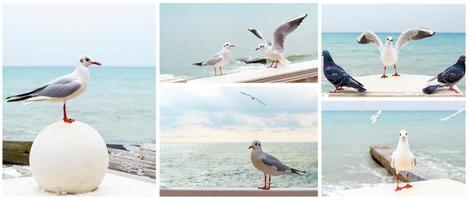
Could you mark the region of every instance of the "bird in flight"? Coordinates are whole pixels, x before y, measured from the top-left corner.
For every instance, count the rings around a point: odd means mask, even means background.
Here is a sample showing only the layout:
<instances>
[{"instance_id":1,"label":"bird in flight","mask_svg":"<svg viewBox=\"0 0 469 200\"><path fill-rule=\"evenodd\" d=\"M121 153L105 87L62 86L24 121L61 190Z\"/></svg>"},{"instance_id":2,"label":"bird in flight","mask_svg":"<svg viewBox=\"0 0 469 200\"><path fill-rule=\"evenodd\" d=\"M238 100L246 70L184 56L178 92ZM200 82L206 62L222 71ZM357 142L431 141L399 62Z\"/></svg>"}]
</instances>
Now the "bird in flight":
<instances>
[{"instance_id":1,"label":"bird in flight","mask_svg":"<svg viewBox=\"0 0 469 200\"><path fill-rule=\"evenodd\" d=\"M240 91L240 93L251 98L251 100L256 101L261 104L265 106L267 105L262 101L256 97L253 96L247 93Z\"/></svg>"}]
</instances>

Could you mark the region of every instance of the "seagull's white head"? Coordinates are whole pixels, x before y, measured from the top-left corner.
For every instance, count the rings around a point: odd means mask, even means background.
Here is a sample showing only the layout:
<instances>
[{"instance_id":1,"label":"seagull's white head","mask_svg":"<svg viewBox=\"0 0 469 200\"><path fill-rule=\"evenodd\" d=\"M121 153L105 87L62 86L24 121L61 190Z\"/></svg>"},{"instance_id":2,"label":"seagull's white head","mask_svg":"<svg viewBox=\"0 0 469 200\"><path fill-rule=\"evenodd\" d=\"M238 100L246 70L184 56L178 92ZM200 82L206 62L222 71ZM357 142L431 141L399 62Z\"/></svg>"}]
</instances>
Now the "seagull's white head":
<instances>
[{"instance_id":1,"label":"seagull's white head","mask_svg":"<svg viewBox=\"0 0 469 200\"><path fill-rule=\"evenodd\" d=\"M386 37L386 43L392 43L393 42L393 38L391 36L387 36L389 37Z\"/></svg>"},{"instance_id":2,"label":"seagull's white head","mask_svg":"<svg viewBox=\"0 0 469 200\"><path fill-rule=\"evenodd\" d=\"M267 46L263 43L261 43L256 47L255 51L260 50L264 50L266 47Z\"/></svg>"},{"instance_id":3,"label":"seagull's white head","mask_svg":"<svg viewBox=\"0 0 469 200\"><path fill-rule=\"evenodd\" d=\"M223 44L223 48L225 49L229 49L228 50L234 47L235 47L235 45L229 42L227 42Z\"/></svg>"},{"instance_id":4,"label":"seagull's white head","mask_svg":"<svg viewBox=\"0 0 469 200\"><path fill-rule=\"evenodd\" d=\"M91 65L96 65L101 66L101 63L95 60L90 59L88 56L82 56L79 61L83 66L88 67Z\"/></svg>"},{"instance_id":5,"label":"seagull's white head","mask_svg":"<svg viewBox=\"0 0 469 200\"><path fill-rule=\"evenodd\" d=\"M400 136L400 141L403 142L407 142L408 140L408 134L406 130L401 130L399 134Z\"/></svg>"},{"instance_id":6,"label":"seagull's white head","mask_svg":"<svg viewBox=\"0 0 469 200\"><path fill-rule=\"evenodd\" d=\"M256 150L262 150L260 141L256 140L252 141L252 142L248 149L252 149L253 151Z\"/></svg>"}]
</instances>

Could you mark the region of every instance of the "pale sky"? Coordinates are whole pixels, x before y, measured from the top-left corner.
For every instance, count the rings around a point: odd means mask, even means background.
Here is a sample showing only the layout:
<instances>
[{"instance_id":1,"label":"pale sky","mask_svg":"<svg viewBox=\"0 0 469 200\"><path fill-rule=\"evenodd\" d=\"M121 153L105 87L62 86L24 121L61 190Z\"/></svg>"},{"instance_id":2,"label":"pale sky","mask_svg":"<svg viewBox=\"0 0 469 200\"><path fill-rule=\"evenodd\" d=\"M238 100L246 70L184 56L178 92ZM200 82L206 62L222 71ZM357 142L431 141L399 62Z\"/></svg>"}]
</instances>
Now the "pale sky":
<instances>
[{"instance_id":1,"label":"pale sky","mask_svg":"<svg viewBox=\"0 0 469 200\"><path fill-rule=\"evenodd\" d=\"M437 32L465 32L465 8L463 4L454 4L450 5L440 4L397 4L393 5L385 4L356 4L352 5L348 4L343 5L333 4L326 4L322 6L323 19L322 28L322 32L361 32L369 30L375 32L400 32L412 27L425 27L430 28Z\"/></svg>"},{"instance_id":2,"label":"pale sky","mask_svg":"<svg viewBox=\"0 0 469 200\"><path fill-rule=\"evenodd\" d=\"M81 55L87 55L101 61L104 66L155 66L156 60L155 46L156 34L156 8L154 4L8 4L3 7L4 26L3 31L3 57L5 66L73 66Z\"/></svg>"},{"instance_id":3,"label":"pale sky","mask_svg":"<svg viewBox=\"0 0 469 200\"><path fill-rule=\"evenodd\" d=\"M203 85L194 84L190 87L180 86L170 86L166 85L160 88L160 110L161 142L189 142L200 141L215 142L219 141L230 142L250 141L254 139L273 142L277 141L316 141L317 113L317 92L314 87L310 86L267 86L246 87ZM248 93L257 97L267 105L265 106L241 94L240 91Z\"/></svg>"},{"instance_id":4,"label":"pale sky","mask_svg":"<svg viewBox=\"0 0 469 200\"><path fill-rule=\"evenodd\" d=\"M322 102L322 107L324 111L361 111L370 110L375 111L380 109L384 110L397 111L447 111L458 110L465 106L464 100L450 100L452 101L442 100L437 101L435 100L431 101L425 100L426 101L421 100L389 101L357 101L353 100L347 101L326 101L328 100Z\"/></svg>"}]
</instances>

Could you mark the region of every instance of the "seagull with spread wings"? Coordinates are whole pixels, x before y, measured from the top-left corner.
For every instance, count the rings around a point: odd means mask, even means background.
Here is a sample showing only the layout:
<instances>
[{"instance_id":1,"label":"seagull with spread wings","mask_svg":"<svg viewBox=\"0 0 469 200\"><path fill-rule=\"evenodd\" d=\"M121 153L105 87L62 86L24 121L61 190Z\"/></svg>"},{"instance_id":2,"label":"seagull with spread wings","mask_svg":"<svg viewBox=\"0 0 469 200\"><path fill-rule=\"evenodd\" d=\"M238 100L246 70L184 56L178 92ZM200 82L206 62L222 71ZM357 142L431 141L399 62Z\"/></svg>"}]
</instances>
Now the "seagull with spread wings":
<instances>
[{"instance_id":1,"label":"seagull with spread wings","mask_svg":"<svg viewBox=\"0 0 469 200\"><path fill-rule=\"evenodd\" d=\"M247 96L252 100L256 101L261 104L265 106L266 104L262 101L256 97L253 96L247 93L240 91L240 93L246 96Z\"/></svg>"}]
</instances>

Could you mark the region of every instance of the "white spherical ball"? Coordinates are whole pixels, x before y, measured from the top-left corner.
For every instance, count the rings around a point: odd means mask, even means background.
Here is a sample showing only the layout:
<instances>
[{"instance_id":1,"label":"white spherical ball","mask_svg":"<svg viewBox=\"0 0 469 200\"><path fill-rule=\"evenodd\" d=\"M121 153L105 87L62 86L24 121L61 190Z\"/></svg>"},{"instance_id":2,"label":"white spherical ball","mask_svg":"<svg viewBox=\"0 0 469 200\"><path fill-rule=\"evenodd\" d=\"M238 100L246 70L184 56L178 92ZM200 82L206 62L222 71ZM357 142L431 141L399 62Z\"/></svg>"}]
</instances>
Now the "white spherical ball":
<instances>
[{"instance_id":1,"label":"white spherical ball","mask_svg":"<svg viewBox=\"0 0 469 200\"><path fill-rule=\"evenodd\" d=\"M97 131L92 127L84 123L77 121L70 124L62 121L58 121L48 126L41 131L35 139L32 145L30 153L30 165L33 175L40 187L50 192L59 193L80 193L92 191L98 188L106 173L109 161L109 157L105 142Z\"/></svg>"}]
</instances>

